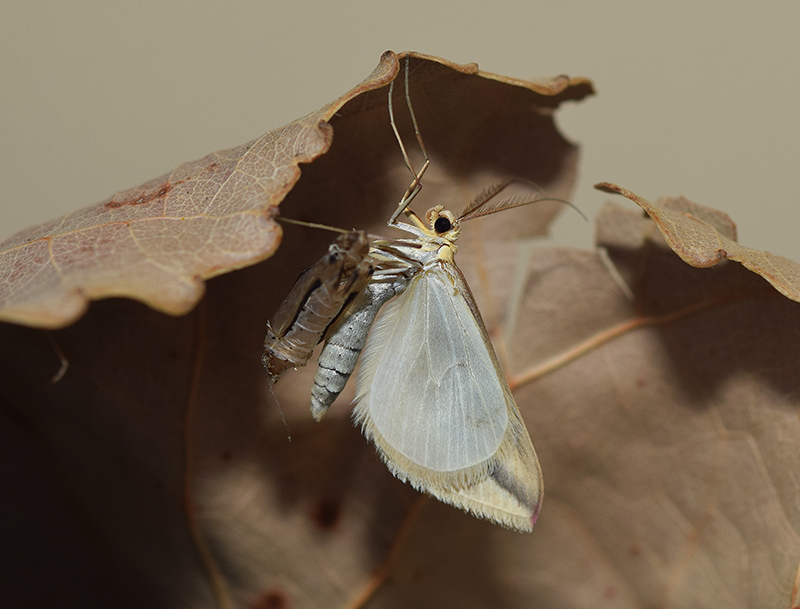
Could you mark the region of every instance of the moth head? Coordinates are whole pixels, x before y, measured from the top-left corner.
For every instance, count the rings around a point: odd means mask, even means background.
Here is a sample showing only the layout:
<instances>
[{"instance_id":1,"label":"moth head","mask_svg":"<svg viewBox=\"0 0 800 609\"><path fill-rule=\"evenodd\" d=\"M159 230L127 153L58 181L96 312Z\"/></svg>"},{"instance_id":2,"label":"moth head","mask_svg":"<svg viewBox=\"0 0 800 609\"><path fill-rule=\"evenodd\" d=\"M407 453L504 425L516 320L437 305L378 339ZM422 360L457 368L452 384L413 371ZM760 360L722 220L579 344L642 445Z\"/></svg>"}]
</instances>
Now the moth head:
<instances>
[{"instance_id":1,"label":"moth head","mask_svg":"<svg viewBox=\"0 0 800 609\"><path fill-rule=\"evenodd\" d=\"M456 216L448 210L445 210L442 205L438 205L429 209L426 213L426 220L431 228L432 232L437 236L452 242L456 241L460 233L460 224Z\"/></svg>"}]
</instances>

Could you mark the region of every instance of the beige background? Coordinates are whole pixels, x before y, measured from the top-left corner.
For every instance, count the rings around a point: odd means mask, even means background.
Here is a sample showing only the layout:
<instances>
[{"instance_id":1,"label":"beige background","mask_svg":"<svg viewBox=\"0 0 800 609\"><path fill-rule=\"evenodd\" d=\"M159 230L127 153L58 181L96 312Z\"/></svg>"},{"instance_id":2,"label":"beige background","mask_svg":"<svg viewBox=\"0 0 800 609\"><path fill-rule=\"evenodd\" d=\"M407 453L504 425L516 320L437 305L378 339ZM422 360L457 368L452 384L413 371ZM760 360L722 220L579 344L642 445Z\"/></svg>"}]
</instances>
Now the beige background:
<instances>
[{"instance_id":1,"label":"beige background","mask_svg":"<svg viewBox=\"0 0 800 609\"><path fill-rule=\"evenodd\" d=\"M158 2L116 3L88 1L34 3L6 0L0 10L1 171L4 194L0 203L0 239L24 227L98 201L212 151L243 143L324 105L363 79L374 68L383 50L416 50L464 63L475 61L485 70L518 77L540 77L562 73L592 77L599 95L581 104L567 104L557 118L566 137L582 143L581 177L573 201L591 218L608 195L592 190L594 181L614 181L648 198L679 194L729 212L739 225L741 243L799 259L796 167L800 156L800 123L797 118L800 95L800 2L579 2L560 0L489 2L406 1L389 5L375 2ZM592 245L592 226L567 212L555 227L555 241L584 248Z\"/></svg>"}]
</instances>

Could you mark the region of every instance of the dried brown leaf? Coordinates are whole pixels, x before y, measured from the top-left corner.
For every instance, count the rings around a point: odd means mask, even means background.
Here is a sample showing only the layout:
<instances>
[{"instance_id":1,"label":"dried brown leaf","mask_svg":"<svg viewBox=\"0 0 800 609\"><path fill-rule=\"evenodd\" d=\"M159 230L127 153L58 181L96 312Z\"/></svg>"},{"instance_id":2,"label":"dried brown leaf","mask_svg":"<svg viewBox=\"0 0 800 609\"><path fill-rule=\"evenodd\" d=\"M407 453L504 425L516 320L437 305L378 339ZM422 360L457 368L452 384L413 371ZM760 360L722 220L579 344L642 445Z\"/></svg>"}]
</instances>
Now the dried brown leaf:
<instances>
[{"instance_id":1,"label":"dried brown leaf","mask_svg":"<svg viewBox=\"0 0 800 609\"><path fill-rule=\"evenodd\" d=\"M764 277L783 295L796 301L800 301L800 264L784 257L742 246L736 240L736 226L726 214L694 203L682 197L662 199L653 204L626 189L610 183L600 183L595 186L601 190L622 195L639 205L651 217L669 245L686 263L701 268L713 266L725 259L739 262L746 268Z\"/></svg>"},{"instance_id":2,"label":"dried brown leaf","mask_svg":"<svg viewBox=\"0 0 800 609\"><path fill-rule=\"evenodd\" d=\"M169 314L186 314L203 295L205 279L269 258L280 242L281 230L271 218L274 209L300 177L299 163L309 163L329 149L333 134L327 122L344 104L365 91L386 85L397 73L397 58L387 54L370 77L338 100L316 112L246 144L181 165L173 171L133 189L120 192L103 203L77 211L57 221L24 230L0 244L0 319L42 327L62 327L75 321L85 311L89 301L114 296L130 297Z\"/></svg>"},{"instance_id":3,"label":"dried brown leaf","mask_svg":"<svg viewBox=\"0 0 800 609\"><path fill-rule=\"evenodd\" d=\"M799 307L737 264L694 269L651 240L653 224L638 213L608 207L598 219L598 244L607 252L537 249L508 235L542 231L558 204L514 210L465 224L458 259L492 334L542 463L546 489L543 510L532 536L512 533L430 500L394 479L349 420L346 394L319 425L307 413L312 367L286 374L275 389L286 426L268 388L259 359L266 321L303 267L321 255L332 236L288 226L281 246L270 260L209 280L205 296L189 314L173 318L124 298L96 301L75 325L56 331L0 324L6 460L13 468L2 518L16 524L2 544L17 560L4 571L3 592L23 590L44 605L76 599L84 606L253 607L522 607L789 607L800 558L800 455ZM417 206L442 202L458 209L487 184L514 176L538 182L552 196L566 197L574 166L575 150L556 133L544 95L422 59L412 62L412 96L434 164ZM285 215L377 231L409 182L387 125L384 89L358 95L330 119L335 135L330 151L308 166L281 205Z\"/></svg>"}]
</instances>

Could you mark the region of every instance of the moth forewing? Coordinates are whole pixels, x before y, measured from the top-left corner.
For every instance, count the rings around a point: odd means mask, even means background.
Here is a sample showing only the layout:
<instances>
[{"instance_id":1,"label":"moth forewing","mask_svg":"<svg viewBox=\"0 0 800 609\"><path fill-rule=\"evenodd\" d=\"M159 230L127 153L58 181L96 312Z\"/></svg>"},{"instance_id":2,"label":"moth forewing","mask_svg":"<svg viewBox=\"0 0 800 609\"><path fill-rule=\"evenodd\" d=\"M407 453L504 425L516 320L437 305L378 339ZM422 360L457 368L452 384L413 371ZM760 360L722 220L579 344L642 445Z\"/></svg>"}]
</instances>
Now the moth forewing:
<instances>
[{"instance_id":1,"label":"moth forewing","mask_svg":"<svg viewBox=\"0 0 800 609\"><path fill-rule=\"evenodd\" d=\"M530 531L540 507L542 492L541 473L534 449L490 342L473 297L450 251L416 274L402 293L386 306L368 339L358 384L354 419L361 423L365 434L374 442L387 466L396 476L450 504L518 531Z\"/></svg>"},{"instance_id":2,"label":"moth forewing","mask_svg":"<svg viewBox=\"0 0 800 609\"><path fill-rule=\"evenodd\" d=\"M494 470L487 478L471 486L452 491L438 489L435 496L441 500L480 517L496 522L506 527L522 532L531 532L538 517L542 499L541 486L541 472L534 454L535 469L530 467L531 456L526 454L523 441L516 446L520 451L516 454L506 454L498 469ZM531 495L531 491L538 491L538 496Z\"/></svg>"}]
</instances>

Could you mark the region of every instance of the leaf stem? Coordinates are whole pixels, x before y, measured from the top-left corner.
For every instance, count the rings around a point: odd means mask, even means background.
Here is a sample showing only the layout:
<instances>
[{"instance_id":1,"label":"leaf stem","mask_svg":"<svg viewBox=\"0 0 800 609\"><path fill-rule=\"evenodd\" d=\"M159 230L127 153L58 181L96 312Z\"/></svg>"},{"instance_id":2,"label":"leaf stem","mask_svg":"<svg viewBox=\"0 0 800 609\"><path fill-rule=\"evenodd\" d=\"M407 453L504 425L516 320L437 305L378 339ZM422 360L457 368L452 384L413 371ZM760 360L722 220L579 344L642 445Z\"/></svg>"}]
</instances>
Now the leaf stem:
<instances>
[{"instance_id":1,"label":"leaf stem","mask_svg":"<svg viewBox=\"0 0 800 609\"><path fill-rule=\"evenodd\" d=\"M398 531L384 561L373 574L368 582L355 598L347 605L344 609L361 609L374 595L390 575L401 552L405 546L412 529L429 497L421 494L412 505Z\"/></svg>"},{"instance_id":2,"label":"leaf stem","mask_svg":"<svg viewBox=\"0 0 800 609\"><path fill-rule=\"evenodd\" d=\"M626 321L592 336L558 356L542 364L529 369L521 374L512 376L508 380L511 390L515 390L521 386L538 379L568 364L591 351L625 334L644 327L668 324L682 318L690 316L712 307L727 303L738 298L730 295L694 303L681 309L660 316L643 316Z\"/></svg>"},{"instance_id":3,"label":"leaf stem","mask_svg":"<svg viewBox=\"0 0 800 609\"><path fill-rule=\"evenodd\" d=\"M195 348L195 355L184 422L184 431L185 453L183 495L184 505L190 537L196 548L209 580L212 593L220 609L234 609L234 604L229 594L225 580L211 551L198 526L192 494L192 483L194 472L193 428L194 416L199 397L199 386L202 379L202 372L205 324L205 307L201 301L197 308L196 323L195 327L198 339Z\"/></svg>"}]
</instances>

